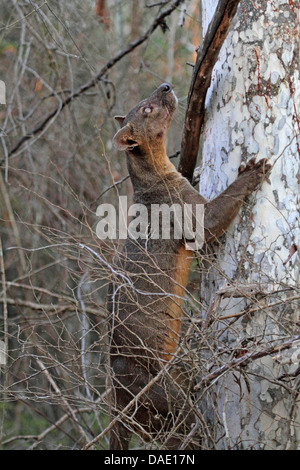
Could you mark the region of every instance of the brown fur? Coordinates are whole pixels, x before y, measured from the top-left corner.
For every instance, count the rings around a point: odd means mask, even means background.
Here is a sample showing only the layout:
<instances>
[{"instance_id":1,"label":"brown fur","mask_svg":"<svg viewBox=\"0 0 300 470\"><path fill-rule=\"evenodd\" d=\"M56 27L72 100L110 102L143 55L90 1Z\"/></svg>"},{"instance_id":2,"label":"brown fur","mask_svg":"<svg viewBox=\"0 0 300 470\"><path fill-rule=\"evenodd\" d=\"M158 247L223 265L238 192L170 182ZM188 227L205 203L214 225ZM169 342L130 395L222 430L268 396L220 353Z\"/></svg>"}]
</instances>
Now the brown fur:
<instances>
[{"instance_id":1,"label":"brown fur","mask_svg":"<svg viewBox=\"0 0 300 470\"><path fill-rule=\"evenodd\" d=\"M111 337L110 358L114 395L113 400L114 414L118 414L161 370L174 357L179 339L184 295L193 252L186 250L183 238L178 240L173 237L169 240L161 239L135 240L128 238L119 260L119 272L126 276L127 282L121 275L116 275L110 287L109 309L111 313ZM126 151L128 166L134 190L134 202L143 204L150 210L151 204L190 203L195 210L196 204L205 204L205 241L210 242L223 234L238 212L244 199L260 184L269 168L265 160L256 163L252 159L245 168L241 168L235 182L213 201L208 202L180 175L167 157L165 145L167 133L177 102L175 95L164 83L148 98L140 103L125 117L116 117L122 127L113 138L117 148ZM143 394L138 403L131 411L134 415L134 420L130 420L130 412L116 423L111 430L110 449L127 449L132 431L137 431L147 439L159 439L168 434L174 422L180 415L181 425L177 430L177 434L164 441L164 447L175 450L180 445L195 419L187 398L192 382L189 372L183 366L171 366L170 373L154 384Z\"/></svg>"}]
</instances>

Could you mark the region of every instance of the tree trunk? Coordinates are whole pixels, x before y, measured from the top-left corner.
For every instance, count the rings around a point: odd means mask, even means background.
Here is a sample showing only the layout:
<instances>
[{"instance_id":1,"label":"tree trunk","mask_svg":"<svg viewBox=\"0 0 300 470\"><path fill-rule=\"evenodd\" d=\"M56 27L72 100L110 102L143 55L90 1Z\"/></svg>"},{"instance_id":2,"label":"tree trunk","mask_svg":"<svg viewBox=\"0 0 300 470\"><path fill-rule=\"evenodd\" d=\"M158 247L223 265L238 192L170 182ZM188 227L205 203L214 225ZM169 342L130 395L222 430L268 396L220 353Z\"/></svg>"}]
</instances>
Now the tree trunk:
<instances>
[{"instance_id":1,"label":"tree trunk","mask_svg":"<svg viewBox=\"0 0 300 470\"><path fill-rule=\"evenodd\" d=\"M251 361L243 368L234 367L219 376L207 391L203 411L215 437L213 446L219 449L300 449L299 365L300 345L294 342L292 348L273 354L267 349L295 336L299 331L299 214L298 210L299 142L299 119L296 113L296 102L299 89L297 18L297 3L286 0L252 1L244 0L240 5L232 29L223 45L206 99L207 117L203 137L203 169L200 182L200 193L211 200L235 179L240 163L254 157L258 159L268 157L273 166L270 177L257 192L247 200L242 211L218 247L214 246L214 266L206 260L202 280L202 297L206 310L206 336L214 339L214 364L217 368L248 353L267 350L262 358ZM203 27L205 32L217 5L217 0L204 0L203 5Z\"/></svg>"}]
</instances>

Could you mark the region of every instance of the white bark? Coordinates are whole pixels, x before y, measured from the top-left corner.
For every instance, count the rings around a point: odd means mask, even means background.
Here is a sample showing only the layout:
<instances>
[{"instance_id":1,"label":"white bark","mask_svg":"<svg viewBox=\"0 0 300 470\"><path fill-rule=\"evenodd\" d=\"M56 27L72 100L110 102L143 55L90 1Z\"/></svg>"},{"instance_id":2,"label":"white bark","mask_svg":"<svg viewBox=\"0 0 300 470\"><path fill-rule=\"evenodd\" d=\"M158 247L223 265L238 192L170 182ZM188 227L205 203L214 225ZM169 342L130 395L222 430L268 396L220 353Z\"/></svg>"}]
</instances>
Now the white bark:
<instances>
[{"instance_id":1,"label":"white bark","mask_svg":"<svg viewBox=\"0 0 300 470\"><path fill-rule=\"evenodd\" d=\"M299 143L297 139L299 121L295 110L299 102L299 52L296 33L297 13L294 3L284 0L245 2L241 3L232 29L221 51L207 98L207 120L204 133L202 177L200 183L200 193L211 200L235 179L240 163L254 157L258 159L268 157L274 166L269 179L256 194L251 197L224 239L224 245L218 249L218 268L209 268L202 286L202 295L211 306L217 291L228 278L230 284L263 283L262 289L270 294L260 301L263 308L236 321L214 346L235 349L245 344L248 352L285 339L295 334L299 317L299 300L268 308L269 303L289 298L299 291L299 238ZM217 448L300 449L300 408L297 390L299 376L286 382L287 387L283 388L278 377L285 373L293 373L299 366L297 359L299 353L295 352L290 361L283 353L275 359L269 356L253 363L242 372L228 373L212 388L217 397L217 410L213 410L212 402L207 401L208 416L219 440ZM241 312L246 306L257 307L257 300L235 297L223 299L215 315L223 316ZM218 0L204 0L203 5L203 27L205 32ZM216 412L222 425L215 424ZM288 289L278 294L271 293L279 289ZM225 362L230 356L221 356Z\"/></svg>"}]
</instances>

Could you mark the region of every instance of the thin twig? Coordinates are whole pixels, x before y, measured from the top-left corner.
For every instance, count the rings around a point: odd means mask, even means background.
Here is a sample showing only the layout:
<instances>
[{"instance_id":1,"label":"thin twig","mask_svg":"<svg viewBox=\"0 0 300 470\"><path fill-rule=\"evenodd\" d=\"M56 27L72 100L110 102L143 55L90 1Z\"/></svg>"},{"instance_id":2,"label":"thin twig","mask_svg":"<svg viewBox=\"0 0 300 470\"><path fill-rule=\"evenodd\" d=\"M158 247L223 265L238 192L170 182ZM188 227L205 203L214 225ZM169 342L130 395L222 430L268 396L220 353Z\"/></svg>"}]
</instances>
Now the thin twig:
<instances>
[{"instance_id":1,"label":"thin twig","mask_svg":"<svg viewBox=\"0 0 300 470\"><path fill-rule=\"evenodd\" d=\"M195 385L194 389L198 390L210 384L214 380L219 378L226 373L238 367L245 366L251 362L258 359L268 356L291 347L292 344L300 339L300 334L290 339L285 342L257 351L247 353L240 357L232 360L215 370L211 373L203 377L199 383Z\"/></svg>"},{"instance_id":2,"label":"thin twig","mask_svg":"<svg viewBox=\"0 0 300 470\"><path fill-rule=\"evenodd\" d=\"M23 306L29 308L33 310L39 310L47 312L61 313L68 310L74 311L76 304L76 300L74 300L74 303L66 304L42 304L20 299L15 298L15 299L7 297L5 302L9 305L16 305ZM103 318L107 318L105 314L100 312L99 309L94 309L86 306L86 312ZM1 297L0 300L4 300Z\"/></svg>"},{"instance_id":3,"label":"thin twig","mask_svg":"<svg viewBox=\"0 0 300 470\"><path fill-rule=\"evenodd\" d=\"M121 417L126 416L126 413L130 411L132 407L137 404L139 399L148 391L150 387L158 381L166 371L164 366L155 377L153 377L127 405L123 409L119 414L112 419L107 427L97 436L84 447L83 450L88 450L110 431L111 429ZM175 359L175 355L174 358L169 361L167 368L169 369L174 361Z\"/></svg>"},{"instance_id":4,"label":"thin twig","mask_svg":"<svg viewBox=\"0 0 300 470\"><path fill-rule=\"evenodd\" d=\"M129 174L128 174L119 180L115 182L113 182L113 184L105 189L98 197L94 202L93 200L93 204L99 200L103 195L107 193L110 189L115 188L119 185L126 181L130 177ZM167 157L170 159L170 160L176 158L180 155L180 151L179 150Z\"/></svg>"},{"instance_id":5,"label":"thin twig","mask_svg":"<svg viewBox=\"0 0 300 470\"><path fill-rule=\"evenodd\" d=\"M8 302L7 301L6 282L5 269L3 252L1 235L0 238L0 266L1 280L3 292L2 300L3 304L3 308L4 328L4 333L5 353L5 357L7 357L8 349L8 310L7 306Z\"/></svg>"},{"instance_id":6,"label":"thin twig","mask_svg":"<svg viewBox=\"0 0 300 470\"><path fill-rule=\"evenodd\" d=\"M26 262L25 257L23 252L20 248L21 246L21 242L20 233L17 225L12 207L9 196L8 191L2 176L1 171L0 172L0 186L4 203L5 203L7 211L9 217L9 221L11 224L12 230L13 236L14 234L15 241L18 247L18 255L20 260L20 264L23 271L24 273L26 269Z\"/></svg>"},{"instance_id":7,"label":"thin twig","mask_svg":"<svg viewBox=\"0 0 300 470\"><path fill-rule=\"evenodd\" d=\"M264 306L260 305L257 306L250 309L247 309L242 311L235 314L224 315L217 318L218 321L221 321L226 320L232 318L237 318L245 314L250 315L260 310L269 309L273 307L275 307L279 305L285 304L299 300L300 300L300 294L296 294L296 295L283 299L276 301Z\"/></svg>"},{"instance_id":8,"label":"thin twig","mask_svg":"<svg viewBox=\"0 0 300 470\"><path fill-rule=\"evenodd\" d=\"M81 323L82 327L81 338L81 352L80 356L81 358L82 372L87 398L93 403L93 398L90 389L87 376L86 353L86 337L89 331L89 322L87 316L87 309L84 301L82 297L81 289L84 284L86 279L88 276L88 270L82 276L78 284L77 291L77 297L80 304L81 310ZM96 409L94 409L95 418L98 424L98 428L102 431L103 429Z\"/></svg>"},{"instance_id":9,"label":"thin twig","mask_svg":"<svg viewBox=\"0 0 300 470\"><path fill-rule=\"evenodd\" d=\"M43 431L40 435L31 437L37 441L28 449L31 450L35 449L42 440L51 432L57 428L73 415L69 412L68 412L62 416L59 420ZM73 410L74 414L89 413L92 411L90 406L77 409ZM95 401L95 405L98 405L111 391L112 390L108 389ZM20 436L21 439L24 436ZM5 444L9 442L7 442L2 443Z\"/></svg>"},{"instance_id":10,"label":"thin twig","mask_svg":"<svg viewBox=\"0 0 300 470\"><path fill-rule=\"evenodd\" d=\"M46 376L49 382L54 389L56 393L60 396L67 410L68 410L72 417L73 422L75 426L86 443L87 441L88 443L88 438L85 433L82 426L79 422L76 417L75 411L70 405L65 397L50 374L48 370L43 363L39 358L35 358L41 370Z\"/></svg>"}]
</instances>

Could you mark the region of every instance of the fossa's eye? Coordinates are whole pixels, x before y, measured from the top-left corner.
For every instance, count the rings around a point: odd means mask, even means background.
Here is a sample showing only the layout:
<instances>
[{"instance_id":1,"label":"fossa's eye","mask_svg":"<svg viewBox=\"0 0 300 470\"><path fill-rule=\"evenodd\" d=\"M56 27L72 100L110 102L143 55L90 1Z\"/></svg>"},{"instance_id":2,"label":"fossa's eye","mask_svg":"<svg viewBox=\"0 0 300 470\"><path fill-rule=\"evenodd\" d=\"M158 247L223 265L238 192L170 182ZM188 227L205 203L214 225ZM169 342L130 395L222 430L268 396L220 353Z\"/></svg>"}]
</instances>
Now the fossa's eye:
<instances>
[{"instance_id":1,"label":"fossa's eye","mask_svg":"<svg viewBox=\"0 0 300 470\"><path fill-rule=\"evenodd\" d=\"M153 108L149 106L144 108L144 112L148 114L149 113L151 113L153 109Z\"/></svg>"}]
</instances>

